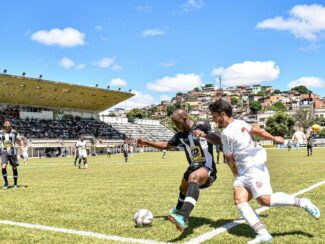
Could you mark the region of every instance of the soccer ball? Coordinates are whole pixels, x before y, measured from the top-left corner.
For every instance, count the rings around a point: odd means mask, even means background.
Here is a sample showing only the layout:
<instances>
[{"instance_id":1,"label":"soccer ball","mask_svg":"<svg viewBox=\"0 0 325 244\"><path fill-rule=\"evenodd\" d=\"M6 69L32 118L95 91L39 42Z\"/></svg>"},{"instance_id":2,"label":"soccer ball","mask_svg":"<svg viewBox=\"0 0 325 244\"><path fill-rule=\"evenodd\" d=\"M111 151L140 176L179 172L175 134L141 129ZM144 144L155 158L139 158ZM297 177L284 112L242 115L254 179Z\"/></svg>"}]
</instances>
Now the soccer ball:
<instances>
[{"instance_id":1,"label":"soccer ball","mask_svg":"<svg viewBox=\"0 0 325 244\"><path fill-rule=\"evenodd\" d=\"M318 133L322 130L321 129L320 125L316 124L312 125L312 131Z\"/></svg>"},{"instance_id":2,"label":"soccer ball","mask_svg":"<svg viewBox=\"0 0 325 244\"><path fill-rule=\"evenodd\" d=\"M151 211L147 209L141 209L137 211L134 216L134 221L136 225L136 226L140 227L144 227L149 226L152 224L153 220L153 215Z\"/></svg>"}]
</instances>

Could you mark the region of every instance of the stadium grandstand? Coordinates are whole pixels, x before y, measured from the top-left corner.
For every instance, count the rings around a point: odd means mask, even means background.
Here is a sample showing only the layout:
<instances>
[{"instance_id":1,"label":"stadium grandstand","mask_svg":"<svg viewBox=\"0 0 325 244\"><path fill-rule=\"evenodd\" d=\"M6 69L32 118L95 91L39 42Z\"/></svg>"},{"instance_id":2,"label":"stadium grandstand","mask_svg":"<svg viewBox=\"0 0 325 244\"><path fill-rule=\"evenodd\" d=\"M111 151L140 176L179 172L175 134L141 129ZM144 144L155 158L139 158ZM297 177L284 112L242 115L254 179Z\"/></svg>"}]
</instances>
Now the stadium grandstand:
<instances>
[{"instance_id":1,"label":"stadium grandstand","mask_svg":"<svg viewBox=\"0 0 325 244\"><path fill-rule=\"evenodd\" d=\"M13 127L26 139L25 143L29 145L29 152L31 156L54 156L71 154L74 145L76 141L81 135L86 138L93 153L108 145L114 145L121 144L125 138L125 135L115 129L110 125L98 120L98 113L115 105L133 96L132 93L111 90L70 84L45 80L5 74L0 74L0 119L8 118L12 121Z\"/></svg>"},{"instance_id":2,"label":"stadium grandstand","mask_svg":"<svg viewBox=\"0 0 325 244\"><path fill-rule=\"evenodd\" d=\"M110 120L99 116L101 112L133 96L132 93L94 87L90 87L27 77L4 74L0 74L0 119L9 118L12 122L13 126L24 138L29 147L29 155L33 157L46 157L65 156L73 154L74 147L76 140L82 136L86 139L90 154L94 154L103 153L107 147L111 147L114 152L120 152L124 139L134 139L140 136L147 139L158 140L168 140L174 134L158 121L148 120L137 120L133 123L129 123L126 118L110 118L116 120Z\"/></svg>"}]
</instances>

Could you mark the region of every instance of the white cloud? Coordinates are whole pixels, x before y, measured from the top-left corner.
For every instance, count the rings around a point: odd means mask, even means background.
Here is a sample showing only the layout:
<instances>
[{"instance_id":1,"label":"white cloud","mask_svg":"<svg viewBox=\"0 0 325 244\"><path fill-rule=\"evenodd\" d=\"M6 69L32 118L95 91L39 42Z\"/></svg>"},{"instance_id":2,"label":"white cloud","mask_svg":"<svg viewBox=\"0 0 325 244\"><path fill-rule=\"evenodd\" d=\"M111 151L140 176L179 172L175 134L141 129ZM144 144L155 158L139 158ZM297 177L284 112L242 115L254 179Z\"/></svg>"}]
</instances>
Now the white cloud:
<instances>
[{"instance_id":1,"label":"white cloud","mask_svg":"<svg viewBox=\"0 0 325 244\"><path fill-rule=\"evenodd\" d=\"M176 64L175 63L174 61L170 61L168 62L163 62L159 63L159 66L167 68L172 67Z\"/></svg>"},{"instance_id":2,"label":"white cloud","mask_svg":"<svg viewBox=\"0 0 325 244\"><path fill-rule=\"evenodd\" d=\"M308 87L325 88L325 80L317 77L302 77L298 79L289 83L288 86L289 87L291 88L302 85L306 86L308 89Z\"/></svg>"},{"instance_id":3,"label":"white cloud","mask_svg":"<svg viewBox=\"0 0 325 244\"><path fill-rule=\"evenodd\" d=\"M162 30L158 29L147 29L142 32L142 36L159 36L166 35L166 32Z\"/></svg>"},{"instance_id":4,"label":"white cloud","mask_svg":"<svg viewBox=\"0 0 325 244\"><path fill-rule=\"evenodd\" d=\"M80 45L84 45L85 34L80 32L79 30L73 28L69 28L61 29L55 28L48 31L46 30L40 30L32 34L31 38L32 40L49 46L56 45L63 47L74 47Z\"/></svg>"},{"instance_id":5,"label":"white cloud","mask_svg":"<svg viewBox=\"0 0 325 244\"><path fill-rule=\"evenodd\" d=\"M222 82L227 85L231 86L242 85L248 85L257 84L261 83L265 81L272 81L278 78L280 73L279 65L278 67L274 61L264 61L266 62L258 61L255 62L251 61L246 61L242 63L237 63L225 68L224 67L214 68L211 75L217 76L221 76Z\"/></svg>"},{"instance_id":6,"label":"white cloud","mask_svg":"<svg viewBox=\"0 0 325 244\"><path fill-rule=\"evenodd\" d=\"M127 86L127 82L124 80L120 78L114 78L116 79L112 79L109 84L111 86L118 86L122 87L123 86Z\"/></svg>"},{"instance_id":7,"label":"white cloud","mask_svg":"<svg viewBox=\"0 0 325 244\"><path fill-rule=\"evenodd\" d=\"M171 99L171 97L166 95L161 95L160 98L161 101L166 101L166 100L170 101Z\"/></svg>"},{"instance_id":8,"label":"white cloud","mask_svg":"<svg viewBox=\"0 0 325 244\"><path fill-rule=\"evenodd\" d=\"M76 64L72 59L66 57L62 58L59 62L60 66L61 66L66 69L68 69L72 68L76 66Z\"/></svg>"},{"instance_id":9,"label":"white cloud","mask_svg":"<svg viewBox=\"0 0 325 244\"><path fill-rule=\"evenodd\" d=\"M79 64L76 66L76 70L80 70L85 68L87 66L84 64Z\"/></svg>"},{"instance_id":10,"label":"white cloud","mask_svg":"<svg viewBox=\"0 0 325 244\"><path fill-rule=\"evenodd\" d=\"M147 83L147 88L150 90L160 92L177 92L179 91L186 92L202 85L203 84L202 80L200 76L195 74L177 74L176 76L172 77L170 77L166 76L151 83Z\"/></svg>"},{"instance_id":11,"label":"white cloud","mask_svg":"<svg viewBox=\"0 0 325 244\"><path fill-rule=\"evenodd\" d=\"M152 9L152 7L148 5L140 5L142 6L137 6L136 8L139 12L150 13L151 13Z\"/></svg>"},{"instance_id":12,"label":"white cloud","mask_svg":"<svg viewBox=\"0 0 325 244\"><path fill-rule=\"evenodd\" d=\"M125 108L128 110L129 110L133 108L140 108L145 107L150 105L155 104L154 97L149 94L146 94L136 90L131 91L136 95L127 100L116 105L112 108L109 109L118 108Z\"/></svg>"},{"instance_id":13,"label":"white cloud","mask_svg":"<svg viewBox=\"0 0 325 244\"><path fill-rule=\"evenodd\" d=\"M103 31L103 27L100 25L96 25L95 28L97 31Z\"/></svg>"},{"instance_id":14,"label":"white cloud","mask_svg":"<svg viewBox=\"0 0 325 244\"><path fill-rule=\"evenodd\" d=\"M59 62L59 65L66 69L70 69L73 68L77 70L80 70L85 68L87 66L84 64L76 64L75 61L67 57L62 58Z\"/></svg>"},{"instance_id":15,"label":"white cloud","mask_svg":"<svg viewBox=\"0 0 325 244\"><path fill-rule=\"evenodd\" d=\"M204 6L204 4L203 0L187 0L187 2L181 6L181 8L183 12L187 12L200 9Z\"/></svg>"},{"instance_id":16,"label":"white cloud","mask_svg":"<svg viewBox=\"0 0 325 244\"><path fill-rule=\"evenodd\" d=\"M316 41L325 38L325 7L319 4L313 4L311 5L297 5L292 8L289 13L289 17L286 19L280 16L265 20L257 24L257 28L262 29L273 29L281 31L288 31L298 38L302 38L311 41Z\"/></svg>"},{"instance_id":17,"label":"white cloud","mask_svg":"<svg viewBox=\"0 0 325 244\"><path fill-rule=\"evenodd\" d=\"M117 65L114 58L111 58L105 57L94 63L94 65L100 68L111 68L113 70L118 70L122 69L122 66L118 64Z\"/></svg>"}]
</instances>

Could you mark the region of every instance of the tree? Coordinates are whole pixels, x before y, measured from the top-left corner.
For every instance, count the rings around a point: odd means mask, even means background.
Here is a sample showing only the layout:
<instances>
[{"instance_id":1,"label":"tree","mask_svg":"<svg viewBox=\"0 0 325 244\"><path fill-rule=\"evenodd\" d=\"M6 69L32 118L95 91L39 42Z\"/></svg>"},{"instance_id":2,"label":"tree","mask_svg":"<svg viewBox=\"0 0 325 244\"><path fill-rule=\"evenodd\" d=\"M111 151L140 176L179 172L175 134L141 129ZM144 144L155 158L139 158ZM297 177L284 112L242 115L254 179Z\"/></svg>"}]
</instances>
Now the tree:
<instances>
[{"instance_id":1,"label":"tree","mask_svg":"<svg viewBox=\"0 0 325 244\"><path fill-rule=\"evenodd\" d=\"M264 91L260 91L255 95L265 97L266 96L266 92L263 90Z\"/></svg>"},{"instance_id":2,"label":"tree","mask_svg":"<svg viewBox=\"0 0 325 244\"><path fill-rule=\"evenodd\" d=\"M293 117L283 112L278 112L273 116L268 118L266 122L266 131L273 135L285 137L283 138L291 138L292 135L294 131L294 126L295 122Z\"/></svg>"},{"instance_id":3,"label":"tree","mask_svg":"<svg viewBox=\"0 0 325 244\"><path fill-rule=\"evenodd\" d=\"M168 117L172 115L172 114L175 110L175 106L173 105L168 105L167 108L167 115Z\"/></svg>"},{"instance_id":4,"label":"tree","mask_svg":"<svg viewBox=\"0 0 325 244\"><path fill-rule=\"evenodd\" d=\"M306 133L307 128L309 128L314 122L314 118L312 108L310 107L304 108L306 107L300 107L298 111L295 113L294 118L296 122L297 125L303 128L304 133Z\"/></svg>"},{"instance_id":5,"label":"tree","mask_svg":"<svg viewBox=\"0 0 325 244\"><path fill-rule=\"evenodd\" d=\"M312 93L312 91L311 91L304 86L302 85L298 86L297 86L291 89L291 90L295 90L296 91L300 93L298 94L305 94Z\"/></svg>"},{"instance_id":6,"label":"tree","mask_svg":"<svg viewBox=\"0 0 325 244\"><path fill-rule=\"evenodd\" d=\"M275 89L273 92L273 94L280 94L282 92L278 89Z\"/></svg>"},{"instance_id":7,"label":"tree","mask_svg":"<svg viewBox=\"0 0 325 244\"><path fill-rule=\"evenodd\" d=\"M182 96L184 94L182 92L178 92L177 91L176 96Z\"/></svg>"},{"instance_id":8,"label":"tree","mask_svg":"<svg viewBox=\"0 0 325 244\"><path fill-rule=\"evenodd\" d=\"M146 117L146 111L142 109L136 108L134 109L133 109L127 112L126 117L127 115L128 120L132 121L137 118L142 119Z\"/></svg>"},{"instance_id":9,"label":"tree","mask_svg":"<svg viewBox=\"0 0 325 244\"><path fill-rule=\"evenodd\" d=\"M198 92L200 91L200 88L199 87L195 87L193 90L193 91Z\"/></svg>"},{"instance_id":10,"label":"tree","mask_svg":"<svg viewBox=\"0 0 325 244\"><path fill-rule=\"evenodd\" d=\"M284 104L281 102L277 102L272 105L278 110L275 111L286 111L287 109L285 105L286 104Z\"/></svg>"},{"instance_id":11,"label":"tree","mask_svg":"<svg viewBox=\"0 0 325 244\"><path fill-rule=\"evenodd\" d=\"M236 97L232 97L231 100L231 105L237 105L238 103L238 98Z\"/></svg>"},{"instance_id":12,"label":"tree","mask_svg":"<svg viewBox=\"0 0 325 244\"><path fill-rule=\"evenodd\" d=\"M262 109L262 106L260 102L258 101L253 101L251 102L250 103L250 108L251 112L255 114Z\"/></svg>"},{"instance_id":13,"label":"tree","mask_svg":"<svg viewBox=\"0 0 325 244\"><path fill-rule=\"evenodd\" d=\"M322 129L319 134L320 139L321 138L325 138L325 129Z\"/></svg>"}]
</instances>

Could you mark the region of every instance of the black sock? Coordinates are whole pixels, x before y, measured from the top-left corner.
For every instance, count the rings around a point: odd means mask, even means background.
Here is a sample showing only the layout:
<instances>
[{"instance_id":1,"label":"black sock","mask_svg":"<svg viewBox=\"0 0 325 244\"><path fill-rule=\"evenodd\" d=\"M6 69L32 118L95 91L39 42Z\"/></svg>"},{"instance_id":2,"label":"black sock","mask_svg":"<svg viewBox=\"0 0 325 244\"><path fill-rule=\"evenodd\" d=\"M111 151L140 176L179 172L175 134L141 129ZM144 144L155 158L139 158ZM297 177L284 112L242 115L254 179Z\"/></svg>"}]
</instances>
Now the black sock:
<instances>
[{"instance_id":1,"label":"black sock","mask_svg":"<svg viewBox=\"0 0 325 244\"><path fill-rule=\"evenodd\" d=\"M194 207L199 197L199 187L198 183L194 182L189 183L189 184L186 196L184 203L180 212L180 215L184 216L187 220L188 219L190 214Z\"/></svg>"},{"instance_id":2,"label":"black sock","mask_svg":"<svg viewBox=\"0 0 325 244\"><path fill-rule=\"evenodd\" d=\"M176 208L176 209L180 210L182 207L183 206L186 195L184 195L184 194L180 192L179 195L178 202Z\"/></svg>"},{"instance_id":3,"label":"black sock","mask_svg":"<svg viewBox=\"0 0 325 244\"><path fill-rule=\"evenodd\" d=\"M2 175L6 185L7 183L8 185L7 174L7 169L3 169L2 167Z\"/></svg>"},{"instance_id":4,"label":"black sock","mask_svg":"<svg viewBox=\"0 0 325 244\"><path fill-rule=\"evenodd\" d=\"M15 169L13 169L13 175L14 181L14 185L17 185L18 179L18 172L17 168Z\"/></svg>"}]
</instances>

